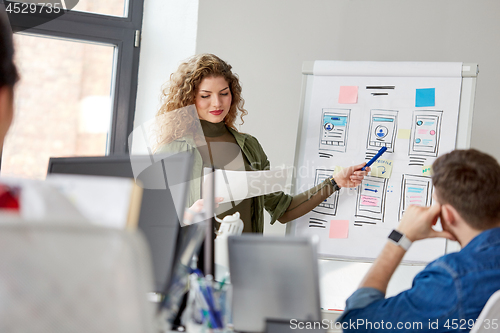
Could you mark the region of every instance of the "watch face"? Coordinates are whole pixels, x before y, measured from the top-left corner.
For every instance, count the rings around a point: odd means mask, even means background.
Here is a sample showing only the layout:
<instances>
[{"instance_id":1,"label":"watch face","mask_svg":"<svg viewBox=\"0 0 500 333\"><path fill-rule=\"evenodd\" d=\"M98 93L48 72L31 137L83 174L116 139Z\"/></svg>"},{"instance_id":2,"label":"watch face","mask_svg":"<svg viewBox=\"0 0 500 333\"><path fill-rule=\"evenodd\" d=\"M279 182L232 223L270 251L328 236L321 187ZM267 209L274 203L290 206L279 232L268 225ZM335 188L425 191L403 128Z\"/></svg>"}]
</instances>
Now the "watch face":
<instances>
[{"instance_id":1,"label":"watch face","mask_svg":"<svg viewBox=\"0 0 500 333\"><path fill-rule=\"evenodd\" d=\"M403 236L404 235L399 232L395 230L393 230L389 236L389 238L397 243L398 243Z\"/></svg>"}]
</instances>

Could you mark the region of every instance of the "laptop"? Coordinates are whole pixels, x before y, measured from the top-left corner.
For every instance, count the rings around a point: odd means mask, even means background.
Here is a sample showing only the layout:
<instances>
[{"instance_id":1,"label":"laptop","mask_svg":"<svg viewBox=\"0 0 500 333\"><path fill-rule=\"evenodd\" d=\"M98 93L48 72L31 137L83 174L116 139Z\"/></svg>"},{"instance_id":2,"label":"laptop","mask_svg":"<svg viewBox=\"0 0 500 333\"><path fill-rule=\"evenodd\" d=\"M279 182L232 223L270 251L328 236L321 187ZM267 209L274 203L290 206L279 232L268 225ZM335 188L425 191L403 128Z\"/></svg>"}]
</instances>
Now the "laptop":
<instances>
[{"instance_id":1,"label":"laptop","mask_svg":"<svg viewBox=\"0 0 500 333\"><path fill-rule=\"evenodd\" d=\"M264 237L260 235L242 235L228 237L229 268L233 290L233 322L235 331L246 332L264 332L266 328L266 320L269 324L279 322L289 322L308 321L321 322L318 263L316 241L310 238L298 237Z\"/></svg>"}]
</instances>

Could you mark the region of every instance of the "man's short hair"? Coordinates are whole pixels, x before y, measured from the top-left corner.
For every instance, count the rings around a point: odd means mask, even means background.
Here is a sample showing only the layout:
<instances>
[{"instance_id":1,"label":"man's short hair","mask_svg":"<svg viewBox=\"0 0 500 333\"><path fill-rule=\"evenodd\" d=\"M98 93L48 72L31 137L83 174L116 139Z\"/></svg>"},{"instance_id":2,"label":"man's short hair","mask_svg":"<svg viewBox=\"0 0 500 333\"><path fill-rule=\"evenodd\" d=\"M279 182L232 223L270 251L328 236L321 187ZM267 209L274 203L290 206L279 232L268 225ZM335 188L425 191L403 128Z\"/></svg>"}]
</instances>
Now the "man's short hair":
<instances>
[{"instance_id":1,"label":"man's short hair","mask_svg":"<svg viewBox=\"0 0 500 333\"><path fill-rule=\"evenodd\" d=\"M435 160L432 167L433 173L432 180L436 190L437 199L443 204L449 204L454 207L470 226L478 230L485 230L497 226L500 219L500 166L496 160L491 156L474 149L456 150L442 156Z\"/></svg>"},{"instance_id":2,"label":"man's short hair","mask_svg":"<svg viewBox=\"0 0 500 333\"><path fill-rule=\"evenodd\" d=\"M12 35L12 31L9 25L7 15L2 4L0 7L0 87L7 86L13 87L19 78L17 70L15 65L13 61L14 52Z\"/></svg>"}]
</instances>

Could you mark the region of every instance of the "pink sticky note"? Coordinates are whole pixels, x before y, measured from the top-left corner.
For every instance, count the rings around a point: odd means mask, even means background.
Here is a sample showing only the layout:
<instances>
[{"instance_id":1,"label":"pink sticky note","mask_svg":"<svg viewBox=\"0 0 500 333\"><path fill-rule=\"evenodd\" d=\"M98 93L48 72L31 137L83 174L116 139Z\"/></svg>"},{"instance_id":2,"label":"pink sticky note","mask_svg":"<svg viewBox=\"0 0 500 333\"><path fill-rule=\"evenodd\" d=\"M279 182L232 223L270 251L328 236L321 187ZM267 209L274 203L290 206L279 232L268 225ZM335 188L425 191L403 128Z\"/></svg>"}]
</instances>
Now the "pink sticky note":
<instances>
[{"instance_id":1,"label":"pink sticky note","mask_svg":"<svg viewBox=\"0 0 500 333\"><path fill-rule=\"evenodd\" d=\"M343 104L356 104L358 99L358 86L342 86L340 87L339 98L338 103Z\"/></svg>"},{"instance_id":2,"label":"pink sticky note","mask_svg":"<svg viewBox=\"0 0 500 333\"><path fill-rule=\"evenodd\" d=\"M349 226L349 220L330 220L330 225L329 238L343 239L348 238Z\"/></svg>"},{"instance_id":3,"label":"pink sticky note","mask_svg":"<svg viewBox=\"0 0 500 333\"><path fill-rule=\"evenodd\" d=\"M379 200L378 198L369 196L361 195L361 205L372 206L377 206L379 202Z\"/></svg>"}]
</instances>

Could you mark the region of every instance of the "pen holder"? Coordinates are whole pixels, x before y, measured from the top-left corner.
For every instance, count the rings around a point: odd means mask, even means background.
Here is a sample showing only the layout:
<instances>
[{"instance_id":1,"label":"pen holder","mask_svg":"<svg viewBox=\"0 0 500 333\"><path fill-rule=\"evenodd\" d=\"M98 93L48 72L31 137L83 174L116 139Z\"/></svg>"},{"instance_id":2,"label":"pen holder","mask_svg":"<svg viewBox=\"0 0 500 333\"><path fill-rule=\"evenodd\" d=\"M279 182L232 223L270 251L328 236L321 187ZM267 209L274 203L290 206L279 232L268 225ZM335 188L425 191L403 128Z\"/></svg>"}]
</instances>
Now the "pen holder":
<instances>
[{"instance_id":1,"label":"pen holder","mask_svg":"<svg viewBox=\"0 0 500 333\"><path fill-rule=\"evenodd\" d=\"M186 308L182 316L182 321L188 332L204 332L208 331L219 332L226 332L231 330L231 290L230 285L213 281L212 276L203 277L198 274L194 273L190 275L189 291Z\"/></svg>"}]
</instances>

